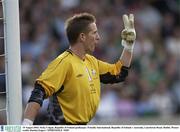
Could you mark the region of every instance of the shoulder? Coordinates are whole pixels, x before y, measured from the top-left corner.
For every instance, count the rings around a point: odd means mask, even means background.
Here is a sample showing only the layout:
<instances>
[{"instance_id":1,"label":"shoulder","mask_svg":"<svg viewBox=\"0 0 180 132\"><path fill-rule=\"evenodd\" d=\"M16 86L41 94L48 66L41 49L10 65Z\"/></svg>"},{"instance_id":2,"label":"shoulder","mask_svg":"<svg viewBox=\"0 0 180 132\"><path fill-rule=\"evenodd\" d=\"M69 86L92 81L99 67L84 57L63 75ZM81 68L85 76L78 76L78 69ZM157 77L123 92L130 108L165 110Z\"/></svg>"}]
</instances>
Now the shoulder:
<instances>
[{"instance_id":1,"label":"shoulder","mask_svg":"<svg viewBox=\"0 0 180 132\"><path fill-rule=\"evenodd\" d=\"M64 51L63 53L58 56L55 60L59 62L63 61L61 62L67 62L71 59L71 55L72 56L70 52Z\"/></svg>"},{"instance_id":2,"label":"shoulder","mask_svg":"<svg viewBox=\"0 0 180 132\"><path fill-rule=\"evenodd\" d=\"M96 57L92 56L93 55L86 54L86 59L88 59L88 60L96 62L97 61Z\"/></svg>"},{"instance_id":3,"label":"shoulder","mask_svg":"<svg viewBox=\"0 0 180 132\"><path fill-rule=\"evenodd\" d=\"M52 67L56 66L55 67L59 65L68 65L70 61L71 57L71 54L68 52L66 51L61 54L56 58L49 64L50 68L52 65Z\"/></svg>"}]
</instances>

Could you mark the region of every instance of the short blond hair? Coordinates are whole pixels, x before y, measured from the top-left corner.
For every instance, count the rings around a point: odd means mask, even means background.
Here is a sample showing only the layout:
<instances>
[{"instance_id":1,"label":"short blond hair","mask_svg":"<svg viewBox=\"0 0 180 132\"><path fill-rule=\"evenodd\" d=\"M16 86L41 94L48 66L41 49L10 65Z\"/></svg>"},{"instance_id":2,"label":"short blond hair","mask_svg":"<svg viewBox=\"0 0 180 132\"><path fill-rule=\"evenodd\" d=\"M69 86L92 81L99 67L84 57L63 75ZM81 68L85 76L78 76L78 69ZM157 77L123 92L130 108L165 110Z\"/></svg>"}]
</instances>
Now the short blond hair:
<instances>
[{"instance_id":1,"label":"short blond hair","mask_svg":"<svg viewBox=\"0 0 180 132\"><path fill-rule=\"evenodd\" d=\"M89 27L89 24L96 22L96 20L95 16L89 13L78 13L80 14L75 14L75 15L66 20L65 25L66 34L68 39L70 43L70 45L71 45L76 42L80 34L80 33L84 32L82 33L87 33L89 30L88 25Z\"/></svg>"}]
</instances>

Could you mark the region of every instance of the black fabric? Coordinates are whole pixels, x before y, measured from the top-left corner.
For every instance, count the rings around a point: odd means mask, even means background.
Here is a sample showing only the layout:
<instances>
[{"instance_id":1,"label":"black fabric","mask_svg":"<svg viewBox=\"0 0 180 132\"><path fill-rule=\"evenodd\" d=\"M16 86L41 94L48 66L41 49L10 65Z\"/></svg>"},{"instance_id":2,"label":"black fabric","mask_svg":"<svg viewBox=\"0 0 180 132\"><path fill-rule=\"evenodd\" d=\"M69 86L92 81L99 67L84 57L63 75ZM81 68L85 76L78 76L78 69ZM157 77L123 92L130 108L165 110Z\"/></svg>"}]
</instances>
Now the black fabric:
<instances>
[{"instance_id":1,"label":"black fabric","mask_svg":"<svg viewBox=\"0 0 180 132\"><path fill-rule=\"evenodd\" d=\"M48 124L53 125L57 125L61 123L61 119L65 118L63 116L63 114L59 104L57 97L57 93L56 93L54 94L50 97L49 98L49 102L47 111L48 111L49 122L51 122Z\"/></svg>"},{"instance_id":2,"label":"black fabric","mask_svg":"<svg viewBox=\"0 0 180 132\"><path fill-rule=\"evenodd\" d=\"M105 84L112 83L110 84L114 83L117 83L125 81L125 80L128 75L128 69L130 68L123 66L122 65L121 71L119 75L111 75L109 72L105 74L100 75L100 81Z\"/></svg>"},{"instance_id":3,"label":"black fabric","mask_svg":"<svg viewBox=\"0 0 180 132\"><path fill-rule=\"evenodd\" d=\"M72 50L70 49L65 50L73 55Z\"/></svg>"},{"instance_id":4,"label":"black fabric","mask_svg":"<svg viewBox=\"0 0 180 132\"><path fill-rule=\"evenodd\" d=\"M62 118L59 123L55 122L52 120L50 121L49 125L87 125L87 123L78 123L74 124L66 122L64 118Z\"/></svg>"},{"instance_id":5,"label":"black fabric","mask_svg":"<svg viewBox=\"0 0 180 132\"><path fill-rule=\"evenodd\" d=\"M34 87L35 87L31 94L31 95L28 102L37 102L37 103L41 105L39 106L42 106L44 98L45 98L45 91L43 87L39 84L36 82Z\"/></svg>"},{"instance_id":6,"label":"black fabric","mask_svg":"<svg viewBox=\"0 0 180 132\"><path fill-rule=\"evenodd\" d=\"M54 94L58 94L61 93L64 89L64 85L60 86L62 87Z\"/></svg>"}]
</instances>

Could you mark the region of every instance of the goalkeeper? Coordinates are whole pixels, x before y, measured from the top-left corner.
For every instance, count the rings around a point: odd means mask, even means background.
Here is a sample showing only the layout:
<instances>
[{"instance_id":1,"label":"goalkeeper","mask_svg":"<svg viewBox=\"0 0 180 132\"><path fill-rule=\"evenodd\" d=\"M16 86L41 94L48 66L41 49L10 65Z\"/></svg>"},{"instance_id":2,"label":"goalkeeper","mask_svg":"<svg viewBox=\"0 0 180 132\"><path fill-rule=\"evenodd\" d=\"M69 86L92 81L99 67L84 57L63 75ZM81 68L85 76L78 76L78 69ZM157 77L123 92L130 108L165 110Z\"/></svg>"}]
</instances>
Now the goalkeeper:
<instances>
[{"instance_id":1,"label":"goalkeeper","mask_svg":"<svg viewBox=\"0 0 180 132\"><path fill-rule=\"evenodd\" d=\"M63 117L59 123L65 125L71 124L78 125L87 124L94 116L98 107L100 100L100 82L107 84L108 83L116 83L124 81L128 74L128 70L130 66L136 37L136 33L134 27L134 18L133 14L127 15L123 15L124 29L121 34L122 40L122 45L124 48L120 58L115 64L110 64L99 60L95 58L92 54L94 50L100 39L96 25L96 21L95 17L91 14L87 13L79 13L69 18L66 22L66 32L70 45L69 49L61 54L54 60L49 64L47 68L40 76L36 81L34 90L32 92L24 113L23 125L32 125L35 118L37 114L43 103L43 100L55 94L57 98L57 102L63 113Z\"/></svg>"}]
</instances>

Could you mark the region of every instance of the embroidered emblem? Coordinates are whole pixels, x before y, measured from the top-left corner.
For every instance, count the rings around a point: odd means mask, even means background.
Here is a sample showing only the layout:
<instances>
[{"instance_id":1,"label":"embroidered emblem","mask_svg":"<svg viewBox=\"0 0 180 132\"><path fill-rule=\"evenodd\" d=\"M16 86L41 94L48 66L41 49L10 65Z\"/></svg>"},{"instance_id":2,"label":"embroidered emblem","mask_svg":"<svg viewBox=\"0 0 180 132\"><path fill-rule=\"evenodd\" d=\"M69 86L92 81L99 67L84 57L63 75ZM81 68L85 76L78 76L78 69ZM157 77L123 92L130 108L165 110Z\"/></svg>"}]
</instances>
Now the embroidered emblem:
<instances>
[{"instance_id":1,"label":"embroidered emblem","mask_svg":"<svg viewBox=\"0 0 180 132\"><path fill-rule=\"evenodd\" d=\"M94 69L90 70L92 71L92 75L96 75L96 71Z\"/></svg>"}]
</instances>

